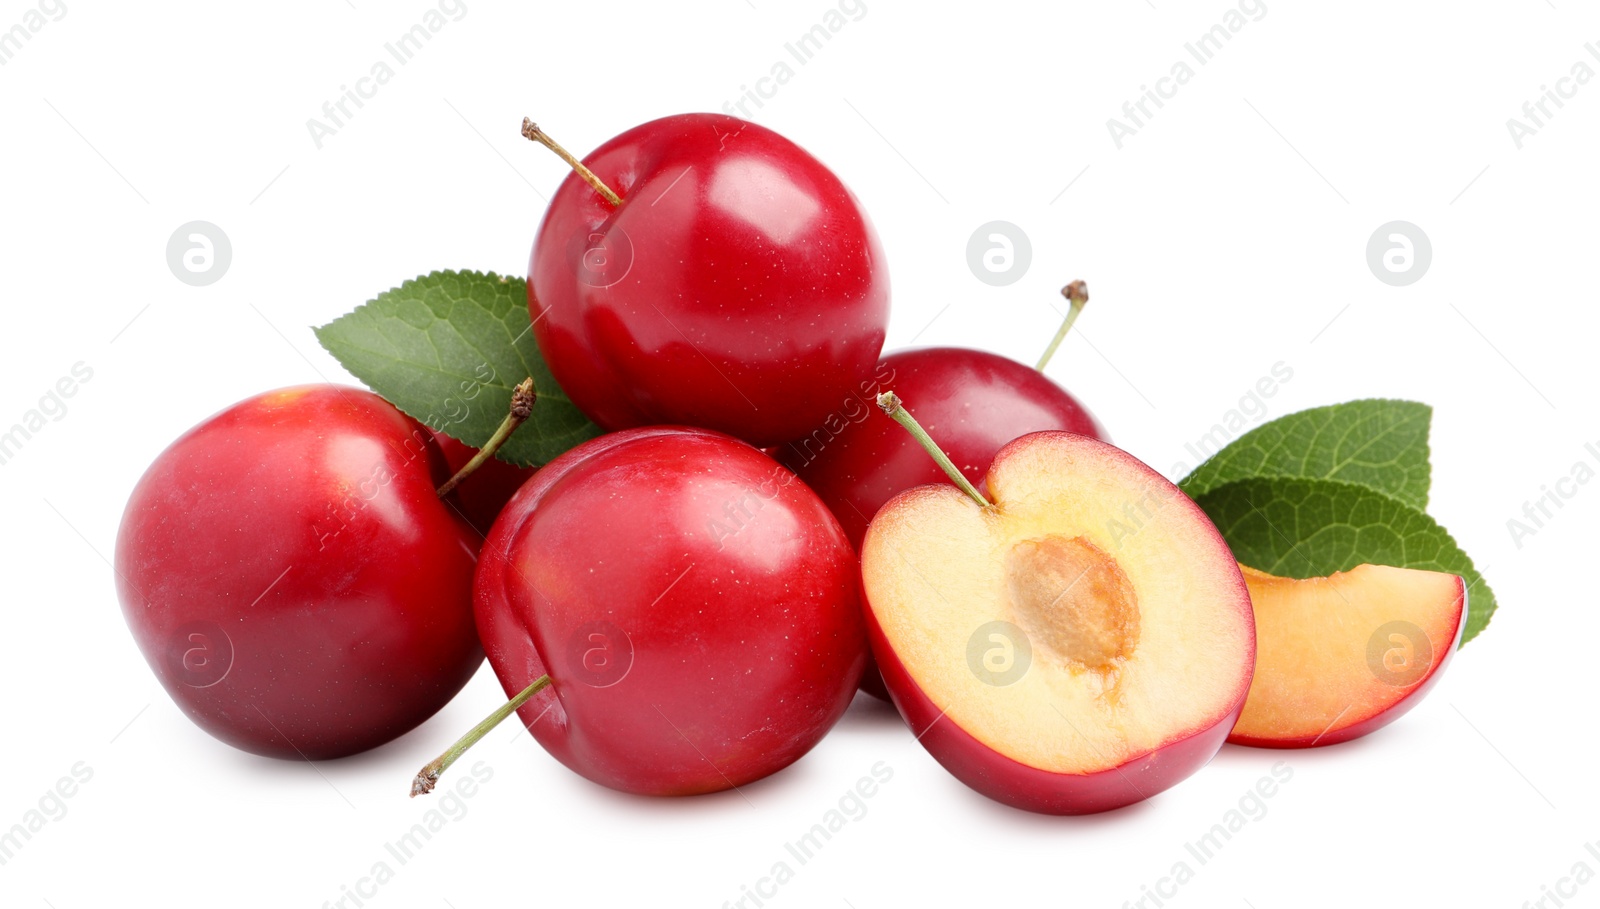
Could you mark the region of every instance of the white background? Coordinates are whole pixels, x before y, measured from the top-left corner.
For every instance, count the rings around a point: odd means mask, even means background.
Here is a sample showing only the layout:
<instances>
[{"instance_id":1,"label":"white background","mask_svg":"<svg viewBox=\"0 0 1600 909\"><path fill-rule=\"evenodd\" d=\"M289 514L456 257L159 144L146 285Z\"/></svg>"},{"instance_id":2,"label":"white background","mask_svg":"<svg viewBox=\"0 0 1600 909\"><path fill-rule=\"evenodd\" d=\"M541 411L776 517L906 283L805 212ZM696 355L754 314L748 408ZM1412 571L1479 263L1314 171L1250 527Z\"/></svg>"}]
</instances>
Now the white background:
<instances>
[{"instance_id":1,"label":"white background","mask_svg":"<svg viewBox=\"0 0 1600 909\"><path fill-rule=\"evenodd\" d=\"M1121 445L1167 472L1279 360L1293 368L1269 415L1364 396L1410 397L1435 404L1433 511L1483 568L1503 607L1426 703L1386 731L1344 746L1289 753L1227 747L1205 771L1144 805L1088 820L1035 817L983 800L945 773L880 705L860 699L833 734L793 768L737 793L670 801L623 797L582 781L510 728L474 751L493 778L367 905L470 908L515 905L723 906L762 876L878 760L894 778L767 906L1124 906L1186 857L1196 873L1168 906L1524 905L1583 862L1600 872L1594 758L1594 547L1600 527L1600 484L1581 486L1551 522L1517 546L1506 523L1600 444L1595 390L1598 85L1587 84L1518 150L1505 123L1600 43L1600 15L1573 0L1309 5L1273 1L1119 150L1105 125L1230 7L1170 0L867 4L756 116L833 165L871 211L889 252L895 295L890 344L966 343L1032 361L1057 325L1058 286L1085 277L1095 297L1050 372L1087 402ZM125 498L145 466L177 434L220 407L269 387L346 377L309 331L403 279L440 267L519 272L561 163L517 135L526 113L580 153L638 122L734 100L830 8L824 0L495 4L474 0L319 150L305 126L429 8L425 3L133 4L72 0L0 68L0 233L5 301L0 339L0 429L18 419L78 361L94 370L66 411L0 468L4 573L0 828L17 822L78 761L94 776L0 871L0 904L65 909L130 903L314 908L339 899L430 806L404 797L413 771L502 698L487 666L447 709L413 733L364 756L316 766L251 757L216 742L185 720L158 686L125 630L107 562ZM230 271L209 288L180 284L164 259L169 234L196 218L220 224L234 244ZM1364 259L1369 235L1395 218L1421 225L1434 245L1431 269L1409 288L1381 284ZM1034 246L1031 270L1008 288L978 282L964 253L975 227L999 218L1022 227ZM1212 861L1200 867L1184 851L1281 759L1294 776ZM32 3L4 0L0 30L21 22Z\"/></svg>"}]
</instances>

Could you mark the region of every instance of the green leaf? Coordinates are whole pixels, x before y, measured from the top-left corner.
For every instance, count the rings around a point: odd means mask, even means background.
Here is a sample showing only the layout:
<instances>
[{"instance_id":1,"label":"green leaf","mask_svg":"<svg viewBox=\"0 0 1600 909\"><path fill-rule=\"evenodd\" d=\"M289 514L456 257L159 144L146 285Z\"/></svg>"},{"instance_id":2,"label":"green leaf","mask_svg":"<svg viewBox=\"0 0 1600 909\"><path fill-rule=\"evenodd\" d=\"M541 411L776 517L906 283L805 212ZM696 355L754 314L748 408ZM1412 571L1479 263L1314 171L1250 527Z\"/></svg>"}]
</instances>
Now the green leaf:
<instances>
[{"instance_id":1,"label":"green leaf","mask_svg":"<svg viewBox=\"0 0 1600 909\"><path fill-rule=\"evenodd\" d=\"M1276 419L1244 434L1197 468L1179 485L1194 498L1226 484L1251 477L1281 477L1340 480L1367 486L1421 509L1427 505L1430 477L1428 438L1432 408L1422 403L1399 400L1367 399L1302 411Z\"/></svg>"},{"instance_id":2,"label":"green leaf","mask_svg":"<svg viewBox=\"0 0 1600 909\"><path fill-rule=\"evenodd\" d=\"M1196 498L1222 533L1239 562L1272 574L1297 578L1323 576L1367 563L1446 572L1462 576L1467 583L1469 612L1462 644L1483 630L1497 606L1494 595L1472 563L1445 529L1418 508L1368 487L1354 483L1318 479L1253 478L1222 485Z\"/></svg>"},{"instance_id":3,"label":"green leaf","mask_svg":"<svg viewBox=\"0 0 1600 909\"><path fill-rule=\"evenodd\" d=\"M484 446L507 415L514 386L530 375L535 381L537 399L531 415L498 452L500 459L523 466L540 465L601 432L573 405L551 375L532 336L524 280L490 273L439 271L404 283L315 331L319 341L348 371L401 410L426 425L476 447Z\"/></svg>"}]
</instances>

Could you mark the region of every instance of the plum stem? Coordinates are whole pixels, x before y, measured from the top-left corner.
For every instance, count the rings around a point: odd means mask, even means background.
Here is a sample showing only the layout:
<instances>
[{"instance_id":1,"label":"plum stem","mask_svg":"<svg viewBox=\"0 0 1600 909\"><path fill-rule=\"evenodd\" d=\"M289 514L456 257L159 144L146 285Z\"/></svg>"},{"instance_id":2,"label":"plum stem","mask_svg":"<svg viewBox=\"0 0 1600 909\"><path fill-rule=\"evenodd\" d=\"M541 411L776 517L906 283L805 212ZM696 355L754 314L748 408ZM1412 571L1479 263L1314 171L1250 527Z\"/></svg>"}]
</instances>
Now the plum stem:
<instances>
[{"instance_id":1,"label":"plum stem","mask_svg":"<svg viewBox=\"0 0 1600 909\"><path fill-rule=\"evenodd\" d=\"M1063 289L1062 293L1069 301L1070 307L1067 315L1036 365L1038 371L1043 372L1083 309L1089 298L1087 286L1083 280L1074 280Z\"/></svg>"},{"instance_id":2,"label":"plum stem","mask_svg":"<svg viewBox=\"0 0 1600 909\"><path fill-rule=\"evenodd\" d=\"M547 147L566 162L574 172L592 187L614 207L621 207L622 199L583 163L543 131L536 123L525 117L522 124L522 135Z\"/></svg>"},{"instance_id":3,"label":"plum stem","mask_svg":"<svg viewBox=\"0 0 1600 909\"><path fill-rule=\"evenodd\" d=\"M550 676L545 673L471 729L446 751L419 771L412 782L410 796L414 798L418 795L430 793L435 787L440 776L447 769L472 746L540 691L552 684Z\"/></svg>"},{"instance_id":4,"label":"plum stem","mask_svg":"<svg viewBox=\"0 0 1600 909\"><path fill-rule=\"evenodd\" d=\"M490 459L507 440L530 416L536 397L533 379L529 377L514 388L508 414L487 443L458 471L436 490L437 497L443 498L455 490L458 485Z\"/></svg>"},{"instance_id":5,"label":"plum stem","mask_svg":"<svg viewBox=\"0 0 1600 909\"><path fill-rule=\"evenodd\" d=\"M993 506L965 477L909 412L905 409L897 395L890 390L878 395L876 400L879 407L912 435L923 449L931 456L951 480L967 495L981 507L988 508Z\"/></svg>"}]
</instances>

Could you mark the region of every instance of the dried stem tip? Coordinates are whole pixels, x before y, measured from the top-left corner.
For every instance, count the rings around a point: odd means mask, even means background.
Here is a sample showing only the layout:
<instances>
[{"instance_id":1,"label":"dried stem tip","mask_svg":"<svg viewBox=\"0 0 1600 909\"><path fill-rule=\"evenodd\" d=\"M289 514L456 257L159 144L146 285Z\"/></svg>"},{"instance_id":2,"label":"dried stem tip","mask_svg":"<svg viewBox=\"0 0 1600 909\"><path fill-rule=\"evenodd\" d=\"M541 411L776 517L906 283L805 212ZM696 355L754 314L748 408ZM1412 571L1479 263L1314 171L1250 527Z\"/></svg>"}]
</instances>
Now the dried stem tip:
<instances>
[{"instance_id":1,"label":"dried stem tip","mask_svg":"<svg viewBox=\"0 0 1600 909\"><path fill-rule=\"evenodd\" d=\"M1089 298L1087 284L1082 280L1074 280L1064 287L1060 293L1069 301L1069 311L1046 349L1036 364L1036 370L1043 372L1051 360L1074 323L1082 311Z\"/></svg>"},{"instance_id":2,"label":"dried stem tip","mask_svg":"<svg viewBox=\"0 0 1600 909\"><path fill-rule=\"evenodd\" d=\"M551 685L551 677L547 674L536 679L527 687L480 722L446 751L419 771L412 781L410 795L414 797L432 792L441 774L455 762L471 747L539 692Z\"/></svg>"},{"instance_id":3,"label":"dried stem tip","mask_svg":"<svg viewBox=\"0 0 1600 909\"><path fill-rule=\"evenodd\" d=\"M509 413L520 420L526 420L531 414L536 399L536 395L533 378L527 378L514 389Z\"/></svg>"},{"instance_id":4,"label":"dried stem tip","mask_svg":"<svg viewBox=\"0 0 1600 909\"><path fill-rule=\"evenodd\" d=\"M1088 290L1085 280L1074 280L1062 289L1063 296L1067 298L1075 308L1081 308L1088 302L1089 296Z\"/></svg>"},{"instance_id":5,"label":"dried stem tip","mask_svg":"<svg viewBox=\"0 0 1600 909\"><path fill-rule=\"evenodd\" d=\"M437 497L443 498L448 495L492 457L521 425L530 417L536 398L536 394L533 379L528 377L514 389L506 417L488 442L458 471L436 490Z\"/></svg>"},{"instance_id":6,"label":"dried stem tip","mask_svg":"<svg viewBox=\"0 0 1600 909\"><path fill-rule=\"evenodd\" d=\"M525 117L522 124L521 132L523 136L548 148L569 165L573 171L614 207L622 205L622 199L613 190L576 157L555 141L530 119Z\"/></svg>"},{"instance_id":7,"label":"dried stem tip","mask_svg":"<svg viewBox=\"0 0 1600 909\"><path fill-rule=\"evenodd\" d=\"M414 798L419 795L424 795L432 792L436 786L439 776L439 772L425 769L414 778L411 786L410 797Z\"/></svg>"},{"instance_id":8,"label":"dried stem tip","mask_svg":"<svg viewBox=\"0 0 1600 909\"><path fill-rule=\"evenodd\" d=\"M991 507L991 503L970 483L944 452L904 407L896 394L890 390L877 395L876 403L889 416L902 426L935 461L954 484L979 506L985 508Z\"/></svg>"}]
</instances>

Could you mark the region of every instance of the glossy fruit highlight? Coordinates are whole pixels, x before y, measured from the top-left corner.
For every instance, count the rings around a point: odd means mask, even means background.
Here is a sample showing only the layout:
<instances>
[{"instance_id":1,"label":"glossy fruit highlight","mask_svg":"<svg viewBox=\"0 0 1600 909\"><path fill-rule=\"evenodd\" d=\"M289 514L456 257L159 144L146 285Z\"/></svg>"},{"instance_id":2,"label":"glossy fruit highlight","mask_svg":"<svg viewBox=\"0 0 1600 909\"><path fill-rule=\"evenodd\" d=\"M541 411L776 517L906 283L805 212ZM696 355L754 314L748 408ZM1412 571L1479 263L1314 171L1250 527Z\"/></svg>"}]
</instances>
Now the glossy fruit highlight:
<instances>
[{"instance_id":1,"label":"glossy fruit highlight","mask_svg":"<svg viewBox=\"0 0 1600 909\"><path fill-rule=\"evenodd\" d=\"M482 661L470 601L477 535L435 493L435 484L448 476L442 454L426 430L369 391L330 385L309 385L267 392L227 408L181 436L148 468L129 500L118 535L115 560L119 598L130 629L159 681L182 710L208 733L242 750L279 758L318 759L353 754L387 742L423 722L453 697Z\"/></svg>"},{"instance_id":2,"label":"glossy fruit highlight","mask_svg":"<svg viewBox=\"0 0 1600 909\"><path fill-rule=\"evenodd\" d=\"M714 428L763 447L798 437L821 423L873 368L885 337L889 308L889 276L878 237L856 198L832 172L799 146L763 127L722 114L689 114L654 120L611 139L583 160L599 185L616 195L615 204L577 173L568 176L551 200L529 259L529 303L538 345L556 379L584 413L607 430L676 423ZM525 133L547 141L537 127L527 123Z\"/></svg>"},{"instance_id":3,"label":"glossy fruit highlight","mask_svg":"<svg viewBox=\"0 0 1600 909\"><path fill-rule=\"evenodd\" d=\"M785 469L751 446L719 433L699 429L651 427L610 434L581 445L547 465L509 503L484 546L476 583L477 620L485 648L508 696L518 694L547 673L553 682L518 709L522 721L546 750L574 771L600 784L628 792L655 795L695 794L738 786L783 769L813 747L847 708L867 657L855 554L836 521L814 494Z\"/></svg>"}]
</instances>

